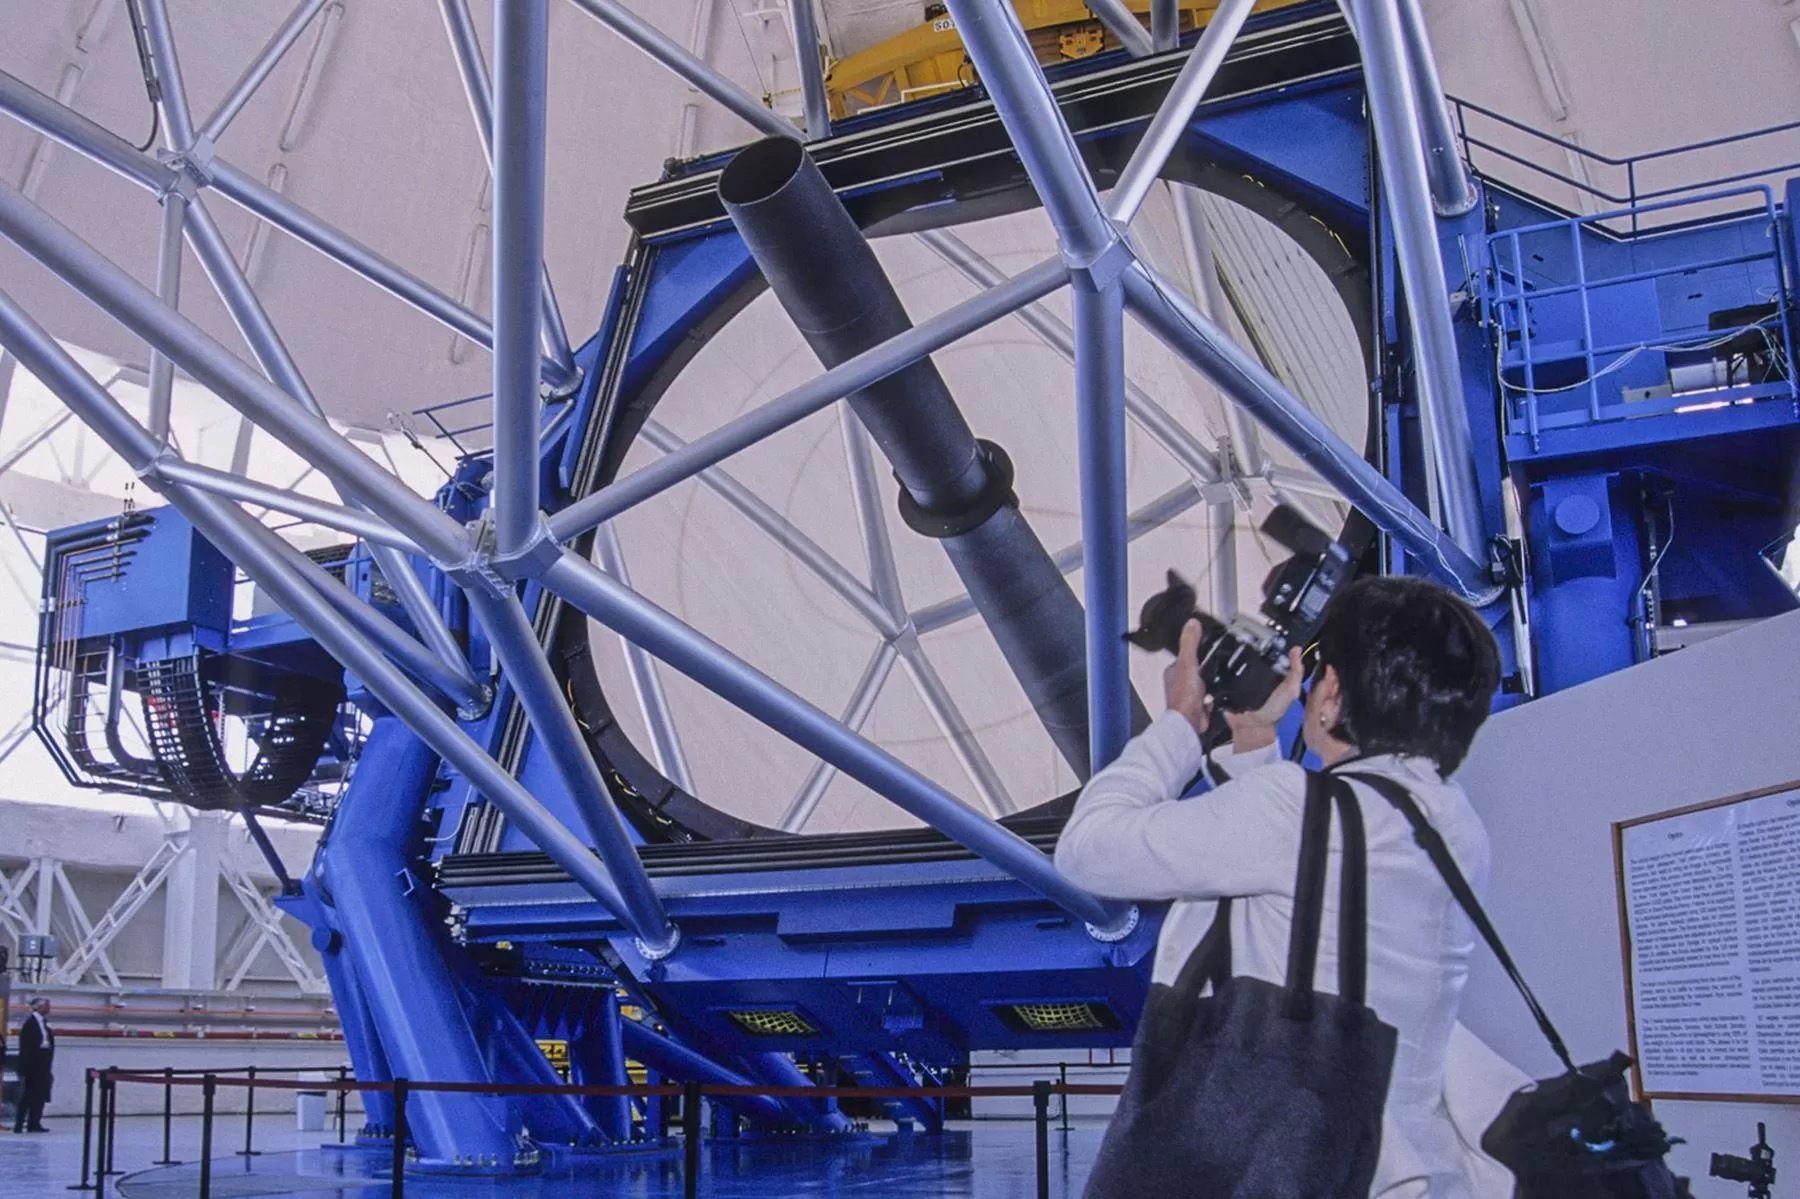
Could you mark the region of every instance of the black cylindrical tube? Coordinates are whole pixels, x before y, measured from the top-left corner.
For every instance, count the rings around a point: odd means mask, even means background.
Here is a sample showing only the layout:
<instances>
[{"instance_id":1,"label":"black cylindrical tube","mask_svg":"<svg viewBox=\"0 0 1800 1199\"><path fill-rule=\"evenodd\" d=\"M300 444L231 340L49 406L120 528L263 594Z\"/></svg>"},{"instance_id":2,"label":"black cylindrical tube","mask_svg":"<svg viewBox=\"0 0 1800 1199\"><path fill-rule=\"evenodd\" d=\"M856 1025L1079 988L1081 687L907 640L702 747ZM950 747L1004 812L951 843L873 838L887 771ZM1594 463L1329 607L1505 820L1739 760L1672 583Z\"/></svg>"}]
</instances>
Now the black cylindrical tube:
<instances>
[{"instance_id":1,"label":"black cylindrical tube","mask_svg":"<svg viewBox=\"0 0 1800 1199\"><path fill-rule=\"evenodd\" d=\"M346 1142L347 1104L347 1098L348 1090L346 1084L348 1080L348 1069L341 1067L339 1071L339 1088L337 1094L337 1112L338 1140L340 1144Z\"/></svg>"},{"instance_id":2,"label":"black cylindrical tube","mask_svg":"<svg viewBox=\"0 0 1800 1199\"><path fill-rule=\"evenodd\" d=\"M104 1199L106 1187L109 1129L109 1107L113 1094L111 1080L103 1075L101 1081L99 1107L99 1137L96 1153L96 1167L93 1177L95 1199Z\"/></svg>"},{"instance_id":3,"label":"black cylindrical tube","mask_svg":"<svg viewBox=\"0 0 1800 1199\"><path fill-rule=\"evenodd\" d=\"M93 1188L90 1181L91 1153L93 1138L95 1079L94 1071L90 1067L85 1073L85 1089L83 1123L81 1176L79 1182L66 1188L73 1190L88 1190Z\"/></svg>"},{"instance_id":4,"label":"black cylindrical tube","mask_svg":"<svg viewBox=\"0 0 1800 1199\"><path fill-rule=\"evenodd\" d=\"M203 1102L200 1153L198 1199L210 1199L211 1168L213 1123L216 1091L216 1077L210 1073L203 1076Z\"/></svg>"},{"instance_id":5,"label":"black cylindrical tube","mask_svg":"<svg viewBox=\"0 0 1800 1199\"><path fill-rule=\"evenodd\" d=\"M246 1157L259 1155L253 1148L253 1140L255 1109L254 1105L256 1068L250 1065L246 1070L247 1085L245 1089L246 1101L244 1136L244 1147L237 1155Z\"/></svg>"},{"instance_id":6,"label":"black cylindrical tube","mask_svg":"<svg viewBox=\"0 0 1800 1199\"><path fill-rule=\"evenodd\" d=\"M850 396L848 400L892 465L903 490L902 507L910 527L940 539L1008 663L1058 749L1081 778L1089 774L1085 626L1081 603L1017 507L1005 454L977 440L936 368L927 357ZM911 328L911 320L865 237L803 147L792 139L769 138L742 149L720 175L720 199L776 296L822 364L833 367ZM1149 719L1134 698L1134 726L1141 729Z\"/></svg>"},{"instance_id":7,"label":"black cylindrical tube","mask_svg":"<svg viewBox=\"0 0 1800 1199\"><path fill-rule=\"evenodd\" d=\"M696 1199L701 1163L702 1122L701 1109L701 1084L690 1082L683 1085L682 1121L684 1138L684 1159L683 1182L685 1199Z\"/></svg>"},{"instance_id":8,"label":"black cylindrical tube","mask_svg":"<svg viewBox=\"0 0 1800 1199\"><path fill-rule=\"evenodd\" d=\"M101 1181L104 1177L121 1173L115 1166L117 1105L118 1100L117 1081L110 1075L118 1069L113 1065L102 1078L102 1127L103 1139L97 1157L99 1168L96 1174L96 1188L98 1196Z\"/></svg>"},{"instance_id":9,"label":"black cylindrical tube","mask_svg":"<svg viewBox=\"0 0 1800 1199\"><path fill-rule=\"evenodd\" d=\"M392 1183L391 1196L395 1199L401 1199L404 1192L404 1176L406 1156L406 1142L408 1135L406 1108L409 1087L408 1080L403 1077L396 1077L393 1081L393 1100Z\"/></svg>"},{"instance_id":10,"label":"black cylindrical tube","mask_svg":"<svg viewBox=\"0 0 1800 1199\"><path fill-rule=\"evenodd\" d=\"M1035 1080L1033 1084L1033 1095L1035 1126L1036 1189L1037 1199L1049 1199L1049 1111L1050 1083L1046 1080Z\"/></svg>"},{"instance_id":11,"label":"black cylindrical tube","mask_svg":"<svg viewBox=\"0 0 1800 1199\"><path fill-rule=\"evenodd\" d=\"M172 1084L173 1072L172 1068L165 1068L163 1072L164 1076L163 1099L162 1158L153 1164L165 1166L181 1164L172 1158Z\"/></svg>"}]
</instances>

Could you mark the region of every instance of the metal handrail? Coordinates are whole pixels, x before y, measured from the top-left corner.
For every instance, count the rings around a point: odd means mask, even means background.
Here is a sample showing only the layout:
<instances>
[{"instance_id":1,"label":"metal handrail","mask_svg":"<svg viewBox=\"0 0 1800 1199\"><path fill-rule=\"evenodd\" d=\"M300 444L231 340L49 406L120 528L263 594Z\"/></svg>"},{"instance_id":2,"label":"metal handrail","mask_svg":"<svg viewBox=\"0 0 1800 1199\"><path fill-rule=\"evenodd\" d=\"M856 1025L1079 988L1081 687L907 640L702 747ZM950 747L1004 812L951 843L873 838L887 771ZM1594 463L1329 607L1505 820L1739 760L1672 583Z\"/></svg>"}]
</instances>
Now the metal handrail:
<instances>
[{"instance_id":1,"label":"metal handrail","mask_svg":"<svg viewBox=\"0 0 1800 1199\"><path fill-rule=\"evenodd\" d=\"M1642 232L1640 218L1646 204L1800 169L1800 161L1776 164L1720 178L1712 177L1692 183L1641 191L1638 172L1642 165L1785 133L1800 132L1800 121L1791 121L1731 135L1710 138L1623 157L1609 156L1572 142L1565 141L1535 127L1471 101L1446 96L1456 115L1456 125L1465 161L1473 162L1473 150L1477 149L1570 187L1609 204L1621 206L1621 211L1606 214L1601 219L1628 221L1632 237ZM1617 195L1585 179L1574 178L1469 133L1468 118L1470 112L1590 163L1626 171L1626 195Z\"/></svg>"},{"instance_id":2,"label":"metal handrail","mask_svg":"<svg viewBox=\"0 0 1800 1199\"><path fill-rule=\"evenodd\" d=\"M1522 388L1507 383L1503 344L1496 351L1496 374L1502 388L1518 393L1507 398L1506 419L1515 432L1525 432L1535 446L1544 427L1591 424L1682 409L1677 396L1658 406L1601 404L1600 381L1639 351L1657 348L1652 340L1596 345L1590 291L1714 267L1772 262L1775 273L1775 297L1783 352L1788 366L1785 384L1748 385L1731 390L1734 397L1752 400L1773 395L1800 400L1794 373L1792 314L1785 298L1790 284L1785 260L1777 247L1764 253L1727 255L1701 262L1685 261L1658 268L1590 278L1582 234L1589 227L1605 228L1605 222L1752 196L1760 202L1742 211L1760 211L1773 226L1778 214L1773 190L1767 184L1730 189L1496 231L1486 238L1486 267L1493 284L1483 301L1485 321L1495 330L1518 329ZM1540 389L1536 375L1531 310L1533 303L1573 295L1580 304L1581 324L1580 356L1585 368L1583 380L1571 386ZM1525 280L1523 239L1567 231L1575 273L1574 283L1532 288ZM1585 413L1566 413L1554 422L1545 422L1539 411L1541 395L1585 389L1587 402ZM1673 228L1660 226L1644 235L1667 236ZM1623 355L1602 367L1599 360L1610 355ZM1667 347L1670 352L1705 347Z\"/></svg>"}]
</instances>

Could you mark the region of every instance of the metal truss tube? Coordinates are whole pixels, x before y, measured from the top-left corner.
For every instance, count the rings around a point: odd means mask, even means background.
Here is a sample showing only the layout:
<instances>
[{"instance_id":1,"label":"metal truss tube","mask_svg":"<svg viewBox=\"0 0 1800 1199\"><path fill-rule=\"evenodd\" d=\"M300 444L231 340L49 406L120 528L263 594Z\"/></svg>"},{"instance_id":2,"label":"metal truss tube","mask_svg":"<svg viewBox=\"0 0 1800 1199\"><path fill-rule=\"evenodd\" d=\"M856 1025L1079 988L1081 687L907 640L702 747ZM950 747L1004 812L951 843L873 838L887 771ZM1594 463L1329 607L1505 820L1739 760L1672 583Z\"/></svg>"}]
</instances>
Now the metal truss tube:
<instances>
[{"instance_id":1,"label":"metal truss tube","mask_svg":"<svg viewBox=\"0 0 1800 1199\"><path fill-rule=\"evenodd\" d=\"M954 700L915 632L909 630L896 639L895 647L921 701L950 746L953 754L990 815L996 818L1011 814L1019 808Z\"/></svg>"},{"instance_id":2,"label":"metal truss tube","mask_svg":"<svg viewBox=\"0 0 1800 1199\"><path fill-rule=\"evenodd\" d=\"M324 426L328 420L202 200L197 199L187 208L187 236L192 248L267 378ZM391 547L381 538L369 538L372 556L422 639L460 681L454 694L470 697L464 708L473 711L484 705L483 691L430 594L400 551L417 552L416 547Z\"/></svg>"},{"instance_id":3,"label":"metal truss tube","mask_svg":"<svg viewBox=\"0 0 1800 1199\"><path fill-rule=\"evenodd\" d=\"M276 31L201 127L198 137L216 144L227 127L266 80L312 19L324 6L327 0L301 0L288 17Z\"/></svg>"},{"instance_id":4,"label":"metal truss tube","mask_svg":"<svg viewBox=\"0 0 1800 1199\"><path fill-rule=\"evenodd\" d=\"M304 628L331 655L362 680L380 703L407 723L433 750L456 768L514 824L609 912L624 918L624 903L616 886L595 855L341 616L294 568L245 527L255 523L223 499L177 485L167 493L172 503ZM31 373L52 390L129 465L143 474L161 452L155 441L12 298L0 290L0 341Z\"/></svg>"},{"instance_id":5,"label":"metal truss tube","mask_svg":"<svg viewBox=\"0 0 1800 1199\"><path fill-rule=\"evenodd\" d=\"M1393 229L1394 248L1404 288L1413 343L1417 400L1430 454L1436 469L1446 527L1468 556L1483 557L1488 551L1473 443L1449 303L1449 293L1438 238L1419 119L1420 107L1401 27L1398 0L1341 0L1356 32L1362 52L1369 116L1374 128L1384 194Z\"/></svg>"},{"instance_id":6,"label":"metal truss tube","mask_svg":"<svg viewBox=\"0 0 1800 1199\"><path fill-rule=\"evenodd\" d=\"M807 141L817 141L830 136L831 125L828 99L820 56L820 42L813 0L788 0L796 51L798 73L801 81Z\"/></svg>"},{"instance_id":7,"label":"metal truss tube","mask_svg":"<svg viewBox=\"0 0 1800 1199\"><path fill-rule=\"evenodd\" d=\"M1159 280L1140 263L1124 275L1127 301L1135 315L1160 339L1210 379L1230 399L1246 407L1255 418L1405 548L1476 604L1489 603L1498 593L1485 564L1472 557L1327 426L1226 333L1200 313L1172 284Z\"/></svg>"},{"instance_id":8,"label":"metal truss tube","mask_svg":"<svg viewBox=\"0 0 1800 1199\"><path fill-rule=\"evenodd\" d=\"M1151 0L1151 32L1153 52L1160 53L1176 49L1179 45L1180 29L1180 0Z\"/></svg>"},{"instance_id":9,"label":"metal truss tube","mask_svg":"<svg viewBox=\"0 0 1800 1199\"><path fill-rule=\"evenodd\" d=\"M491 508L497 555L504 558L522 551L537 534L540 517L540 400L537 365L541 315L539 293L543 249L545 124L547 96L548 0L509 0L494 8L496 71L493 137L493 311L495 339L493 365L493 484Z\"/></svg>"},{"instance_id":10,"label":"metal truss tube","mask_svg":"<svg viewBox=\"0 0 1800 1199\"><path fill-rule=\"evenodd\" d=\"M1130 224L1184 133L1244 24L1253 11L1256 0L1222 0L1132 154L1111 193L1109 212L1115 222Z\"/></svg>"},{"instance_id":11,"label":"metal truss tube","mask_svg":"<svg viewBox=\"0 0 1800 1199\"><path fill-rule=\"evenodd\" d=\"M516 598L477 583L464 587L472 609L486 630L505 675L531 722L541 747L562 779L623 900L625 922L651 952L661 955L673 949L677 935L638 857L636 849L538 639L532 623Z\"/></svg>"},{"instance_id":12,"label":"metal truss tube","mask_svg":"<svg viewBox=\"0 0 1800 1199\"><path fill-rule=\"evenodd\" d=\"M719 1064L672 1039L656 1032L642 1021L626 1019L620 1025L624 1048L631 1059L641 1062L665 1076L679 1080L727 1086L755 1087L755 1081ZM791 1122L788 1112L779 1102L766 1096L731 1096L727 1102L762 1124L780 1126Z\"/></svg>"},{"instance_id":13,"label":"metal truss tube","mask_svg":"<svg viewBox=\"0 0 1800 1199\"><path fill-rule=\"evenodd\" d=\"M144 22L160 90L160 105L165 142L172 151L185 152L193 146L194 132L178 57L168 17L165 0L141 0Z\"/></svg>"},{"instance_id":14,"label":"metal truss tube","mask_svg":"<svg viewBox=\"0 0 1800 1199\"><path fill-rule=\"evenodd\" d=\"M1068 268L1059 260L1049 260L834 367L782 396L689 443L686 448L654 462L572 504L548 518L552 535L561 541L577 535L863 388L900 370L924 356L1055 290L1068 279Z\"/></svg>"},{"instance_id":15,"label":"metal truss tube","mask_svg":"<svg viewBox=\"0 0 1800 1199\"><path fill-rule=\"evenodd\" d=\"M770 110L706 63L697 58L646 20L634 13L618 0L572 0L576 5L615 32L636 48L765 134L796 138L801 134L784 119Z\"/></svg>"},{"instance_id":16,"label":"metal truss tube","mask_svg":"<svg viewBox=\"0 0 1800 1199\"><path fill-rule=\"evenodd\" d=\"M413 493L400 481L187 320L166 307L133 278L11 187L0 183L0 232L140 337L159 348L196 379L352 491L434 559L460 562L469 548L464 529L451 518Z\"/></svg>"},{"instance_id":17,"label":"metal truss tube","mask_svg":"<svg viewBox=\"0 0 1800 1199\"><path fill-rule=\"evenodd\" d=\"M621 585L578 556L567 550L541 576L543 585L752 716L811 751L1065 909L1104 932L1128 928L1135 914L1128 904L1099 899L1074 886L1056 870L1048 857L1007 829L984 817L893 757L650 602Z\"/></svg>"},{"instance_id":18,"label":"metal truss tube","mask_svg":"<svg viewBox=\"0 0 1800 1199\"><path fill-rule=\"evenodd\" d=\"M990 0L946 0L960 35L1055 229L1065 254L1081 264L1095 260L1117 240L1118 233L1102 208L1095 187L1011 5Z\"/></svg>"},{"instance_id":19,"label":"metal truss tube","mask_svg":"<svg viewBox=\"0 0 1800 1199\"><path fill-rule=\"evenodd\" d=\"M895 614L837 560L741 482L718 466L700 472L697 478L809 570L884 637L896 636L903 626ZM665 454L678 452L688 444L656 421L647 419L640 433L641 438Z\"/></svg>"},{"instance_id":20,"label":"metal truss tube","mask_svg":"<svg viewBox=\"0 0 1800 1199\"><path fill-rule=\"evenodd\" d=\"M992 632L1008 664L1064 758L1082 778L1088 773L1087 692L1080 603L1011 497L1011 469L997 450L979 445L936 366L923 359L848 397L848 403L883 452L902 486L902 509L912 527L939 540ZM890 341L911 327L905 307L865 238L806 150L791 140L770 138L739 151L720 177L718 194L778 300L820 361L829 368Z\"/></svg>"},{"instance_id":21,"label":"metal truss tube","mask_svg":"<svg viewBox=\"0 0 1800 1199\"><path fill-rule=\"evenodd\" d=\"M177 179L177 172L101 126L5 72L0 71L0 109L39 133L107 168L134 183L158 193L172 189Z\"/></svg>"},{"instance_id":22,"label":"metal truss tube","mask_svg":"<svg viewBox=\"0 0 1800 1199\"><path fill-rule=\"evenodd\" d=\"M1093 14L1119 41L1131 57L1142 58L1153 52L1153 39L1123 0L1087 0L1087 6Z\"/></svg>"},{"instance_id":23,"label":"metal truss tube","mask_svg":"<svg viewBox=\"0 0 1800 1199\"><path fill-rule=\"evenodd\" d=\"M359 242L221 159L214 159L211 165L213 188L237 204L477 344L492 350L495 332L488 322ZM546 358L541 365L542 378L553 387L564 388L576 381L572 369Z\"/></svg>"},{"instance_id":24,"label":"metal truss tube","mask_svg":"<svg viewBox=\"0 0 1800 1199\"><path fill-rule=\"evenodd\" d=\"M1116 283L1097 291L1080 285L1072 289L1074 327L1077 343L1075 388L1080 472L1081 521L1087 561L1084 569L1090 758L1096 771L1117 757L1132 733L1131 688L1124 632L1129 628L1128 603L1126 461L1125 445L1123 287Z\"/></svg>"},{"instance_id":25,"label":"metal truss tube","mask_svg":"<svg viewBox=\"0 0 1800 1199\"><path fill-rule=\"evenodd\" d=\"M1152 439L1179 462L1183 468L1201 484L1217 482L1221 477L1218 457L1144 390L1127 376L1125 383L1126 411ZM1006 278L998 269L947 228L919 233L920 239L942 259L972 281L984 287L994 287ZM1075 340L1070 327L1039 304L1022 307L1014 315L1042 341L1072 365L1075 361Z\"/></svg>"},{"instance_id":26,"label":"metal truss tube","mask_svg":"<svg viewBox=\"0 0 1800 1199\"><path fill-rule=\"evenodd\" d=\"M440 0L440 8L482 147L491 171L493 166L493 110L492 87L466 0ZM546 264L541 273L542 337L546 354L556 361L573 366L573 352Z\"/></svg>"},{"instance_id":27,"label":"metal truss tube","mask_svg":"<svg viewBox=\"0 0 1800 1199\"><path fill-rule=\"evenodd\" d=\"M170 191L162 201L156 273L156 292L159 299L171 308L178 308L183 247L182 233L188 201L179 191ZM167 357L152 346L149 359L147 394L149 427L153 438L166 444L169 434L174 367Z\"/></svg>"},{"instance_id":28,"label":"metal truss tube","mask_svg":"<svg viewBox=\"0 0 1800 1199\"><path fill-rule=\"evenodd\" d=\"M246 478L166 456L155 465L154 474L174 482L186 484L237 501L254 504L299 517L310 522L352 534L366 541L390 546L408 552L419 552L415 545L380 519L360 510L308 497L293 491L274 487Z\"/></svg>"},{"instance_id":29,"label":"metal truss tube","mask_svg":"<svg viewBox=\"0 0 1800 1199\"><path fill-rule=\"evenodd\" d=\"M867 429L851 407L845 406L838 410L852 494L864 543L873 594L879 606L893 621L897 631L904 621L905 601L881 495L872 441Z\"/></svg>"},{"instance_id":30,"label":"metal truss tube","mask_svg":"<svg viewBox=\"0 0 1800 1199\"><path fill-rule=\"evenodd\" d=\"M620 643L630 681L650 738L653 758L658 770L677 787L688 794L695 794L695 785L674 721L671 707L654 660L638 646L621 637ZM625 586L631 586L629 573L614 525L607 521L596 530L595 545L596 558L601 568Z\"/></svg>"},{"instance_id":31,"label":"metal truss tube","mask_svg":"<svg viewBox=\"0 0 1800 1199\"><path fill-rule=\"evenodd\" d=\"M1426 151L1427 166L1435 209L1441 217L1456 217L1467 213L1479 202L1479 195L1459 148L1460 143L1441 80L1419 0L1398 0L1402 37L1415 88Z\"/></svg>"},{"instance_id":32,"label":"metal truss tube","mask_svg":"<svg viewBox=\"0 0 1800 1199\"><path fill-rule=\"evenodd\" d=\"M870 715L897 658L897 651L893 642L884 640L876 648L846 703L841 720L845 728L854 733L859 732ZM777 825L783 832L800 833L810 819L838 771L831 763L821 760L815 763L800 791Z\"/></svg>"}]
</instances>

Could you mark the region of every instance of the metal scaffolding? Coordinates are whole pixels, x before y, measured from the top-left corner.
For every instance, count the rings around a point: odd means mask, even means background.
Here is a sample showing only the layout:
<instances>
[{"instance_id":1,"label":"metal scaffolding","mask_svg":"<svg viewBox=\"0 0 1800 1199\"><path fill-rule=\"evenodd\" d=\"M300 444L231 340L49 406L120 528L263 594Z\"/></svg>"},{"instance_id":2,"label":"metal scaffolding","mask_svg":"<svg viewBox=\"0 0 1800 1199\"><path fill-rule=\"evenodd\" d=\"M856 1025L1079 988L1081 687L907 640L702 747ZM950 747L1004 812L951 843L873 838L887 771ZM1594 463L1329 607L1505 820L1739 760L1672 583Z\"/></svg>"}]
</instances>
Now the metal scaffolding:
<instances>
[{"instance_id":1,"label":"metal scaffolding","mask_svg":"<svg viewBox=\"0 0 1800 1199\"><path fill-rule=\"evenodd\" d=\"M946 233L931 243L982 288L977 294L689 443L651 425L647 435L664 456L546 518L538 496L544 394L568 394L581 378L542 258L548 0L496 4L492 82L462 0L440 0L457 66L494 172L493 319L490 323L219 157L214 142L324 3L303 0L198 129L189 111L165 0L143 0L159 80L166 151L153 157L14 78L0 73L0 110L153 193L164 209L157 289L145 288L17 189L0 183L0 232L152 347L152 420L141 426L11 297L0 291L0 342L375 694L637 937L647 957L672 953L680 940L626 833L520 599L520 584L534 584L612 629L631 645L631 672L665 773L686 775L650 656L685 674L820 758L782 823L800 829L836 771L858 780L1078 916L1101 938L1121 937L1136 921L1129 905L1088 895L1059 875L1045 854L993 819L1015 807L919 645L919 633L969 615L968 597L908 613L878 504L865 432L847 411L844 430L870 569L868 586L756 501L719 466L728 457L1012 313L1074 363L1083 541L1056 557L1063 571L1084 564L1089 734L1094 768L1112 760L1129 734L1124 552L1132 537L1196 503L1218 503L1219 460L1125 380L1125 313L1131 314L1445 581L1480 603L1495 598L1472 473L1432 219L1430 182L1450 179L1443 162L1428 170L1425 135L1438 96L1409 0L1344 0L1360 34L1426 383L1423 401L1450 530L1441 529L1133 249L1129 224L1178 143L1253 4L1225 0L1106 202L1102 200L1012 9L1001 0L948 0L957 27L1058 235L1060 256L1006 279ZM416 495L329 425L209 214L206 192L217 193L494 352L492 504L468 527ZM883 638L840 716L823 712L632 590L608 521L679 482L698 476L868 618ZM427 560L467 595L539 740L578 804L579 830L553 816L445 710L477 711L484 691L403 555ZM167 441L167 381L178 366L334 482L343 504L310 499L186 462ZM240 503L263 505L357 535L383 553L421 638L403 632L242 511ZM966 770L980 806L960 800L858 733L895 662L905 669ZM801 132L615 0L573 2L761 132L797 138ZM260 375L174 310L183 231L254 354ZM1127 416L1142 422L1187 468L1193 480L1134 515L1126 506L1124 451ZM1151 51L1151 34L1119 4L1093 7L1135 55ZM803 72L816 68L817 35L806 0L793 0ZM1031 307L1067 283L1074 289L1072 326ZM601 525L599 566L566 544ZM1172 43L1168 6L1157 6L1157 44ZM829 126L809 87L809 135Z\"/></svg>"}]
</instances>

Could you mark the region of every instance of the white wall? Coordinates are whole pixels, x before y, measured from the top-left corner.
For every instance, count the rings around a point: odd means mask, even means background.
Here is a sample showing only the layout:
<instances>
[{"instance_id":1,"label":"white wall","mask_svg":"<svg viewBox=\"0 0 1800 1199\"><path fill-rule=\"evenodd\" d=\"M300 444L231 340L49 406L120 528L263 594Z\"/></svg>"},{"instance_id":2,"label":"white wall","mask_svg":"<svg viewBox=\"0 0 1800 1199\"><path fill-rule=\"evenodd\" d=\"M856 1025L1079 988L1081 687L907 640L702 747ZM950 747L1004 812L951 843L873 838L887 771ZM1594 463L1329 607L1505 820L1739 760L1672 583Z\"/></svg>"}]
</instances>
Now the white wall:
<instances>
[{"instance_id":1,"label":"white wall","mask_svg":"<svg viewBox=\"0 0 1800 1199\"><path fill-rule=\"evenodd\" d=\"M1614 822L1800 778L1800 613L1792 613L1502 714L1488 724L1460 777L1487 823L1495 850L1489 900L1493 918L1578 1060L1594 1060L1628 1045L1611 830ZM1800 1107L1666 1101L1655 1108L1673 1134L1689 1139L1672 1157L1678 1171L1694 1176L1696 1199L1736 1199L1744 1187L1705 1179L1710 1152L1745 1153L1759 1120L1766 1121L1779 1166L1800 1157ZM1496 966L1483 955L1465 998L1464 1022L1537 1078L1553 1073L1557 1066L1518 997Z\"/></svg>"}]
</instances>

